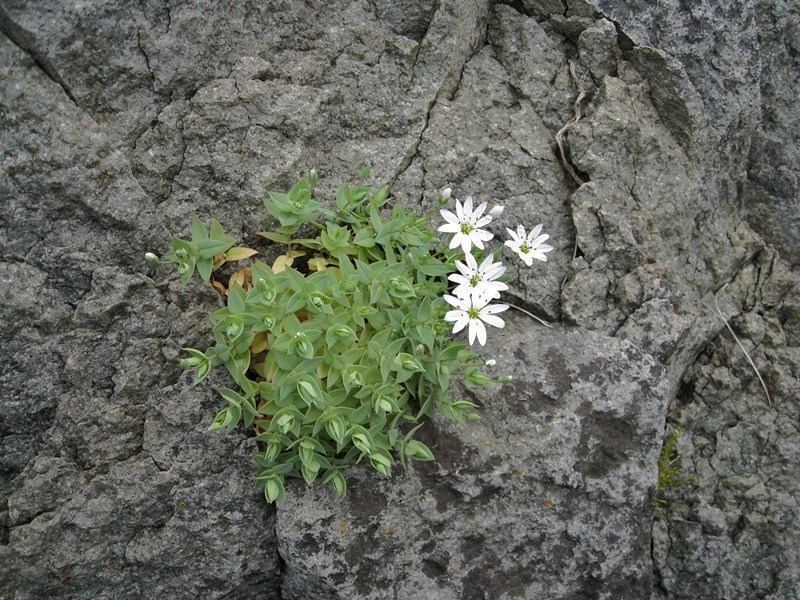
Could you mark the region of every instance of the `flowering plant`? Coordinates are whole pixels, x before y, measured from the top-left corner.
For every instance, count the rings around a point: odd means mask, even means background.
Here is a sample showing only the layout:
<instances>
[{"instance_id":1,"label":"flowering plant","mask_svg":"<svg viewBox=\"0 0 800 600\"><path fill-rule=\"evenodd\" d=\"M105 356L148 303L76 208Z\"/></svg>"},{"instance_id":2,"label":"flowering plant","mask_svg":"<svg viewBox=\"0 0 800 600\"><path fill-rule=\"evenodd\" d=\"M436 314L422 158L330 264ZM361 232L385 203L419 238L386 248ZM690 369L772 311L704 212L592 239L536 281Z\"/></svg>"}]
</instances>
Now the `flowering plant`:
<instances>
[{"instance_id":1,"label":"flowering plant","mask_svg":"<svg viewBox=\"0 0 800 600\"><path fill-rule=\"evenodd\" d=\"M456 374L470 387L497 383L482 373L483 361L464 344L453 340L451 334L468 327L469 343L486 343L486 324L501 328L505 323L496 315L509 305L492 304L508 286L500 280L506 268L489 255L479 263L470 250L482 248L494 236L482 228L503 210L497 207L484 216L485 202L473 209L472 198L456 203L456 213L440 211L446 222L438 230L453 234L446 249L439 248L436 234L428 228L428 218L416 216L399 205L389 209L388 189L343 185L336 194L334 210L315 199L316 174L313 170L287 193L271 192L263 203L280 227L259 234L283 249L269 264L258 260L229 274L226 285L219 278L229 264L252 258L257 251L237 245L214 219L208 229L194 217L191 241L173 238L172 249L159 260L176 263L183 283L196 272L219 291L225 305L211 315L214 344L204 351L188 347L182 367L194 370L196 384L208 377L215 366L224 366L235 386L217 389L228 405L215 418L210 429L233 429L241 421L252 430L260 449L253 459L258 468L256 482L270 502L283 500L285 477L302 477L309 484L320 478L341 494L346 494L345 467L364 460L387 476L398 460L433 460L432 451L414 436L424 418L436 411L459 422L478 418L471 402L451 399L451 377ZM525 240L515 236L510 247L522 257L546 258L547 246L537 227ZM444 205L450 198L447 189L439 199ZM458 285L448 295L448 281Z\"/></svg>"}]
</instances>

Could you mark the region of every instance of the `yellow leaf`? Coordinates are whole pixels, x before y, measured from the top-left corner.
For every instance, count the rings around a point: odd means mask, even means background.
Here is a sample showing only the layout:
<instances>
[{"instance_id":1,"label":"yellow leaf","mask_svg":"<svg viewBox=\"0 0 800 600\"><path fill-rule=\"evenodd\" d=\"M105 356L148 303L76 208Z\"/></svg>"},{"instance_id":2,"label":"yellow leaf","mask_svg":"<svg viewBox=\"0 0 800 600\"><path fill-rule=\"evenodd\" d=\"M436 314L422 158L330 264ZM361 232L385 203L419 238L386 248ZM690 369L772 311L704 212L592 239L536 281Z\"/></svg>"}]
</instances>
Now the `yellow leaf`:
<instances>
[{"instance_id":1,"label":"yellow leaf","mask_svg":"<svg viewBox=\"0 0 800 600\"><path fill-rule=\"evenodd\" d=\"M279 255L276 259L272 267L273 272L276 274L284 271L288 267L292 265L294 258L287 255Z\"/></svg>"},{"instance_id":2,"label":"yellow leaf","mask_svg":"<svg viewBox=\"0 0 800 600\"><path fill-rule=\"evenodd\" d=\"M219 254L213 257L212 270L214 271L218 269L225 261L225 255L223 254Z\"/></svg>"},{"instance_id":3,"label":"yellow leaf","mask_svg":"<svg viewBox=\"0 0 800 600\"><path fill-rule=\"evenodd\" d=\"M292 249L287 252L287 255L292 259L304 256L306 255L306 252L301 250L296 249Z\"/></svg>"},{"instance_id":4,"label":"yellow leaf","mask_svg":"<svg viewBox=\"0 0 800 600\"><path fill-rule=\"evenodd\" d=\"M325 270L327 265L327 260L323 257L314 257L316 258L309 259L308 264L310 270L318 271Z\"/></svg>"},{"instance_id":5,"label":"yellow leaf","mask_svg":"<svg viewBox=\"0 0 800 600\"><path fill-rule=\"evenodd\" d=\"M244 247L234 247L229 250L225 255L224 262L231 262L245 259L259 253L252 249Z\"/></svg>"},{"instance_id":6,"label":"yellow leaf","mask_svg":"<svg viewBox=\"0 0 800 600\"><path fill-rule=\"evenodd\" d=\"M212 280L212 285L221 296L224 299L227 295L227 291L223 285L219 282L215 280Z\"/></svg>"},{"instance_id":7,"label":"yellow leaf","mask_svg":"<svg viewBox=\"0 0 800 600\"><path fill-rule=\"evenodd\" d=\"M249 279L249 268L245 268L235 272L231 276L228 285L229 291L237 283L244 288L246 283Z\"/></svg>"},{"instance_id":8,"label":"yellow leaf","mask_svg":"<svg viewBox=\"0 0 800 600\"><path fill-rule=\"evenodd\" d=\"M264 351L268 348L268 338L266 332L260 332L255 335L253 340L250 346L250 350L252 355L258 354Z\"/></svg>"},{"instance_id":9,"label":"yellow leaf","mask_svg":"<svg viewBox=\"0 0 800 600\"><path fill-rule=\"evenodd\" d=\"M265 361L259 361L251 364L251 368L255 371L257 375L263 379L266 379L266 374L264 370Z\"/></svg>"},{"instance_id":10,"label":"yellow leaf","mask_svg":"<svg viewBox=\"0 0 800 600\"><path fill-rule=\"evenodd\" d=\"M329 371L329 366L324 363L320 363L320 364L317 369L318 378L321 379L325 379L328 377Z\"/></svg>"}]
</instances>

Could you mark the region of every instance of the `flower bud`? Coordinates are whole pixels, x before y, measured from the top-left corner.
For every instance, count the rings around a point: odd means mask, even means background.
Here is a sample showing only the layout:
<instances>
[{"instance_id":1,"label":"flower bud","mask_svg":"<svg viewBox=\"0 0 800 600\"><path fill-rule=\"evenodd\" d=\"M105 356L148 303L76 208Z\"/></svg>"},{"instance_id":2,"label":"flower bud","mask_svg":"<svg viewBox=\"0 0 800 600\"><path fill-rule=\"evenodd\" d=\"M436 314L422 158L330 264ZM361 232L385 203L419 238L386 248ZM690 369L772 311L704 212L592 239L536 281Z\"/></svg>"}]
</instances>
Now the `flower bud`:
<instances>
[{"instance_id":1,"label":"flower bud","mask_svg":"<svg viewBox=\"0 0 800 600\"><path fill-rule=\"evenodd\" d=\"M352 370L348 369L343 372L343 381L346 388L351 387L361 387L363 384L363 379L361 375L357 370L353 369Z\"/></svg>"},{"instance_id":2,"label":"flower bud","mask_svg":"<svg viewBox=\"0 0 800 600\"><path fill-rule=\"evenodd\" d=\"M335 475L330 480L337 494L343 497L346 493L346 481L344 477L341 473L337 471Z\"/></svg>"},{"instance_id":3,"label":"flower bud","mask_svg":"<svg viewBox=\"0 0 800 600\"><path fill-rule=\"evenodd\" d=\"M344 325L335 328L335 333L338 337L342 339L353 338L357 336L351 327Z\"/></svg>"},{"instance_id":4,"label":"flower bud","mask_svg":"<svg viewBox=\"0 0 800 600\"><path fill-rule=\"evenodd\" d=\"M485 360L485 365L489 367L492 367L496 365L496 360L492 358Z\"/></svg>"},{"instance_id":5,"label":"flower bud","mask_svg":"<svg viewBox=\"0 0 800 600\"><path fill-rule=\"evenodd\" d=\"M500 378L500 383L502 384L506 384L512 381L513 377L510 375L505 375Z\"/></svg>"},{"instance_id":6,"label":"flower bud","mask_svg":"<svg viewBox=\"0 0 800 600\"><path fill-rule=\"evenodd\" d=\"M496 218L500 216L504 211L504 206L500 205L495 205L487 214L493 218Z\"/></svg>"},{"instance_id":7,"label":"flower bud","mask_svg":"<svg viewBox=\"0 0 800 600\"><path fill-rule=\"evenodd\" d=\"M320 309L330 304L330 298L323 294L319 292L312 292L309 299L312 305L317 308Z\"/></svg>"},{"instance_id":8,"label":"flower bud","mask_svg":"<svg viewBox=\"0 0 800 600\"><path fill-rule=\"evenodd\" d=\"M202 363L203 359L199 357L193 357L189 358L183 359L179 362L182 369L188 369L196 367Z\"/></svg>"},{"instance_id":9,"label":"flower bud","mask_svg":"<svg viewBox=\"0 0 800 600\"><path fill-rule=\"evenodd\" d=\"M376 309L373 307L365 305L358 307L357 312L361 317L367 317L375 313Z\"/></svg>"},{"instance_id":10,"label":"flower bud","mask_svg":"<svg viewBox=\"0 0 800 600\"><path fill-rule=\"evenodd\" d=\"M241 321L237 321L229 324L226 330L226 334L229 339L234 340L240 336L244 330L244 326Z\"/></svg>"},{"instance_id":11,"label":"flower bud","mask_svg":"<svg viewBox=\"0 0 800 600\"><path fill-rule=\"evenodd\" d=\"M276 423L279 429L284 435L293 429L295 423L295 419L293 415L289 414L283 414L277 419Z\"/></svg>"},{"instance_id":12,"label":"flower bud","mask_svg":"<svg viewBox=\"0 0 800 600\"><path fill-rule=\"evenodd\" d=\"M307 381L298 381L296 388L298 393L305 403L310 406L319 402L320 398L318 393L314 386Z\"/></svg>"},{"instance_id":13,"label":"flower bud","mask_svg":"<svg viewBox=\"0 0 800 600\"><path fill-rule=\"evenodd\" d=\"M336 416L330 418L325 424L325 428L329 436L338 443L342 442L344 438L344 425L341 418Z\"/></svg>"},{"instance_id":14,"label":"flower bud","mask_svg":"<svg viewBox=\"0 0 800 600\"><path fill-rule=\"evenodd\" d=\"M274 461L278 456L282 448L281 444L276 442L270 442L265 452L265 456L266 460L270 461Z\"/></svg>"},{"instance_id":15,"label":"flower bud","mask_svg":"<svg viewBox=\"0 0 800 600\"><path fill-rule=\"evenodd\" d=\"M448 187L443 190L441 194L441 198L446 199L450 199L452 192L451 188Z\"/></svg>"},{"instance_id":16,"label":"flower bud","mask_svg":"<svg viewBox=\"0 0 800 600\"><path fill-rule=\"evenodd\" d=\"M144 256L145 260L153 264L158 264L159 262L159 257L155 254L151 252L146 252Z\"/></svg>"},{"instance_id":17,"label":"flower bud","mask_svg":"<svg viewBox=\"0 0 800 600\"><path fill-rule=\"evenodd\" d=\"M185 248L180 248L175 251L175 255L178 260L182 262L183 261L187 260L189 257L188 253Z\"/></svg>"},{"instance_id":18,"label":"flower bud","mask_svg":"<svg viewBox=\"0 0 800 600\"><path fill-rule=\"evenodd\" d=\"M357 433L352 436L353 445L357 447L360 451L369 454L371 451L371 445L370 441L366 435L359 433Z\"/></svg>"},{"instance_id":19,"label":"flower bud","mask_svg":"<svg viewBox=\"0 0 800 600\"><path fill-rule=\"evenodd\" d=\"M185 275L189 272L191 268L189 264L184 262L180 263L177 270L179 275L181 276Z\"/></svg>"}]
</instances>

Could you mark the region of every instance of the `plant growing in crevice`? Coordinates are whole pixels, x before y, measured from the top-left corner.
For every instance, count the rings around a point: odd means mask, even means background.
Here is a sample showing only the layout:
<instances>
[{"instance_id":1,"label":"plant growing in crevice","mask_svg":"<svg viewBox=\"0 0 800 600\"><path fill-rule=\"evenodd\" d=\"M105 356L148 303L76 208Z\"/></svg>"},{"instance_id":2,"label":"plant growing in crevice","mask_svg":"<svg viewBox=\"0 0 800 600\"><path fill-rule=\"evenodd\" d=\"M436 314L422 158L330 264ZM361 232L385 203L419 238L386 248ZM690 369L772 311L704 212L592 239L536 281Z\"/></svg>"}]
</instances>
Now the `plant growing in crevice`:
<instances>
[{"instance_id":1,"label":"plant growing in crevice","mask_svg":"<svg viewBox=\"0 0 800 600\"><path fill-rule=\"evenodd\" d=\"M188 348L181 366L194 371L194 384L203 381L217 366L224 366L234 385L217 389L227 404L214 419L210 429L233 429L241 422L252 430L261 448L253 459L258 469L256 481L269 501L283 500L285 477L302 477L309 485L319 478L343 495L346 491L345 468L364 459L378 472L389 476L398 461L434 459L431 450L414 436L424 419L436 412L462 423L478 417L473 403L451 397L451 378L456 376L472 387L497 383L482 372L484 361L466 345L453 340L452 334L468 327L470 342L486 343L486 324L502 328L504 322L495 314L509 307L491 303L506 286L499 280L506 268L482 251L480 266L470 251L494 237L482 228L503 210L497 207L484 216L485 202L473 210L471 198L456 205L456 213L441 211L447 223L439 229L453 235L444 249L426 219L397 206L391 206L387 187L373 190L364 185L342 185L330 207L315 199L316 174L313 170L287 193L270 192L263 204L280 226L259 234L284 250L271 264L255 260L231 273L226 284L218 279L222 265L252 258L257 251L236 245L215 220L208 229L193 217L191 241L173 238L172 249L159 260L177 264L181 282L187 282L195 272L219 291L225 305L211 315L214 344L204 350ZM542 261L550 248L537 228L534 235L508 245L527 261L531 252ZM458 283L452 295L446 293L451 280ZM439 197L442 205L449 201L448 189Z\"/></svg>"},{"instance_id":2,"label":"plant growing in crevice","mask_svg":"<svg viewBox=\"0 0 800 600\"><path fill-rule=\"evenodd\" d=\"M662 505L667 503L666 499L659 495L665 491L678 489L690 484L695 484L697 480L696 476L682 476L677 465L680 458L677 446L679 437L683 435L684 431L682 428L676 428L665 436L663 447L658 459L658 477L656 489L656 505Z\"/></svg>"}]
</instances>

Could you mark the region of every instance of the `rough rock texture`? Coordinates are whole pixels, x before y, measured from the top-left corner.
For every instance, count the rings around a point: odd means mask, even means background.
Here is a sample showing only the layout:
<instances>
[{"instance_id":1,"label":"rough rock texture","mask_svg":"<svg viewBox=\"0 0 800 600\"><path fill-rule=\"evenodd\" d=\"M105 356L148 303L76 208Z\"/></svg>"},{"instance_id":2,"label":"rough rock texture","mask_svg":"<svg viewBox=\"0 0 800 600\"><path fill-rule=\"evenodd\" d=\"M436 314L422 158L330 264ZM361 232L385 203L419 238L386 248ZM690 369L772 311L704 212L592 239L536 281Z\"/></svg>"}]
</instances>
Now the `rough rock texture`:
<instances>
[{"instance_id":1,"label":"rough rock texture","mask_svg":"<svg viewBox=\"0 0 800 600\"><path fill-rule=\"evenodd\" d=\"M789 0L677 1L576 0L356 2L154 2L7 0L0 8L0 295L0 565L0 598L122 598L800 598L798 486L800 321L798 214L798 17ZM145 265L142 254L167 248L171 232L186 233L191 213L219 219L230 233L253 244L265 221L259 198L315 166L325 193L354 176L369 161L376 183L390 182L398 202L430 211L441 188L506 205L504 224L543 222L557 245L548 263L511 271L511 301L557 324L551 330L516 312L485 349L515 381L500 391L475 395L484 419L464 427L437 420L422 430L438 459L387 479L354 468L346 500L293 483L282 507L268 507L250 485L253 444L244 433L222 435L206 429L220 405L210 385L192 389L177 367L180 347L204 344L216 296L199 285L179 286L169 270ZM698 481L670 491L653 489L665 426L683 428L676 467ZM565 152L581 184L566 173L555 136L575 114L574 101L582 88L581 119L565 133ZM717 312L717 305L758 367L772 396L769 404L754 371Z\"/></svg>"},{"instance_id":2,"label":"rough rock texture","mask_svg":"<svg viewBox=\"0 0 800 600\"><path fill-rule=\"evenodd\" d=\"M343 597L372 598L491 598L598 597L635 599L648 596L651 586L649 536L655 475L651 463L659 453L662 416L669 392L665 372L655 359L628 342L571 328L532 331L526 316L513 316L508 325L519 332L491 342L486 347L497 359L496 369L514 375L503 402L489 391L473 397L483 408L481 421L466 428L437 420L420 435L440 458L436 463L415 464L396 481L376 480L371 472L358 469L348 498L341 499L325 487L306 492L295 485L280 512L277 531L282 555L287 564L283 590L285 598Z\"/></svg>"}]
</instances>

